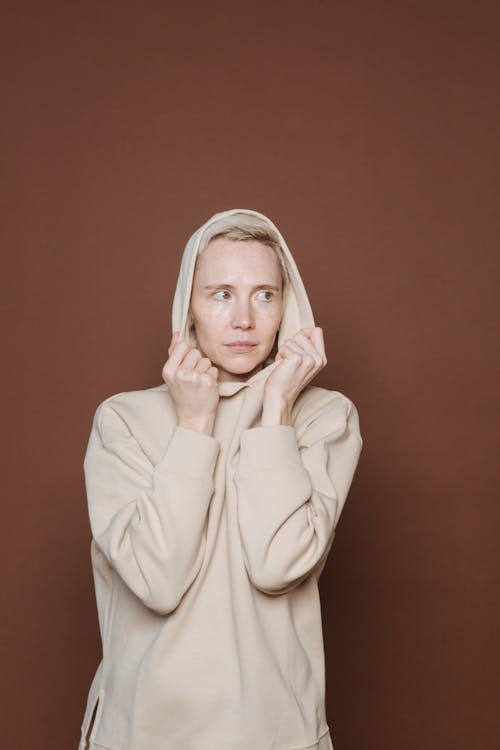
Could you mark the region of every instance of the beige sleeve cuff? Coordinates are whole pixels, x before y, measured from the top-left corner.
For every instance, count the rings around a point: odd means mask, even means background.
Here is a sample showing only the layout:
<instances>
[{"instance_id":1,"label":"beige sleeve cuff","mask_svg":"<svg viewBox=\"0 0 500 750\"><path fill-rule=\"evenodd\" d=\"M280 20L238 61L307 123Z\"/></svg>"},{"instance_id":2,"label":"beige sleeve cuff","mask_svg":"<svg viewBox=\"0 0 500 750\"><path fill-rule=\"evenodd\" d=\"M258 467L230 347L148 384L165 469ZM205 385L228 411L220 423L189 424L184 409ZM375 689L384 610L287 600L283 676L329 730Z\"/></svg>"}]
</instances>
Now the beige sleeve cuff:
<instances>
[{"instance_id":1,"label":"beige sleeve cuff","mask_svg":"<svg viewBox=\"0 0 500 750\"><path fill-rule=\"evenodd\" d=\"M236 473L240 475L251 472L274 468L285 465L298 464L302 466L297 441L295 426L291 425L268 425L248 429L242 432L240 440L240 462Z\"/></svg>"},{"instance_id":2,"label":"beige sleeve cuff","mask_svg":"<svg viewBox=\"0 0 500 750\"><path fill-rule=\"evenodd\" d=\"M165 454L156 466L155 471L164 474L175 474L187 476L196 479L212 481L217 460L220 450L220 443L215 437L201 433L176 425Z\"/></svg>"}]
</instances>

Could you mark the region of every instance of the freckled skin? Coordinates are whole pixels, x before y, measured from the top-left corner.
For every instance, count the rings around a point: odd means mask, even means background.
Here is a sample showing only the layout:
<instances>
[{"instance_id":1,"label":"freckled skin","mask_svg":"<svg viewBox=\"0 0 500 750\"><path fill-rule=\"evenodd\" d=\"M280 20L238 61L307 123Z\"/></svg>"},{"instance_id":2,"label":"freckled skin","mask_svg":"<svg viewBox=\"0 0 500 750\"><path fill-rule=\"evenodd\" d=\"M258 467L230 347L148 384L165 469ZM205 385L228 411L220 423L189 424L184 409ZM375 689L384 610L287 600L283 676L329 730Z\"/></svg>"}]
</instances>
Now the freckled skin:
<instances>
[{"instance_id":1,"label":"freckled skin","mask_svg":"<svg viewBox=\"0 0 500 750\"><path fill-rule=\"evenodd\" d=\"M246 380L259 370L272 349L283 311L282 284L279 261L273 249L257 241L251 240L231 240L223 237L211 241L200 256L193 280L190 309L199 349L219 369L219 381L230 380ZM229 349L227 344L241 340L250 341L258 344L247 352L240 352ZM208 284L219 284L212 289L203 289ZM272 286L278 287L278 291L272 290ZM235 288L227 288L230 283Z\"/></svg>"}]
</instances>

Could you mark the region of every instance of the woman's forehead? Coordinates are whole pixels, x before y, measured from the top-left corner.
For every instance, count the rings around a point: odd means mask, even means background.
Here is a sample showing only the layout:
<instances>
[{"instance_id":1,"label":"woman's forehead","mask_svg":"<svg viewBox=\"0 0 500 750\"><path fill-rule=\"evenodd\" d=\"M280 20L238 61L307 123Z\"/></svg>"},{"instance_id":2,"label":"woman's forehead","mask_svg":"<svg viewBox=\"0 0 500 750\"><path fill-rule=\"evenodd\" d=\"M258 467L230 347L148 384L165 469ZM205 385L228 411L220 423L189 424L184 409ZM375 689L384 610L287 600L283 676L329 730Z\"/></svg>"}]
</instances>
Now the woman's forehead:
<instances>
[{"instance_id":1,"label":"woman's forehead","mask_svg":"<svg viewBox=\"0 0 500 750\"><path fill-rule=\"evenodd\" d=\"M247 277L252 277L266 272L266 276L275 277L280 275L279 262L277 255L272 248L254 240L223 240L217 239L209 244L198 256L196 266L197 274L205 278L223 274L238 278L243 274ZM213 283L225 280L224 279L214 278Z\"/></svg>"}]
</instances>

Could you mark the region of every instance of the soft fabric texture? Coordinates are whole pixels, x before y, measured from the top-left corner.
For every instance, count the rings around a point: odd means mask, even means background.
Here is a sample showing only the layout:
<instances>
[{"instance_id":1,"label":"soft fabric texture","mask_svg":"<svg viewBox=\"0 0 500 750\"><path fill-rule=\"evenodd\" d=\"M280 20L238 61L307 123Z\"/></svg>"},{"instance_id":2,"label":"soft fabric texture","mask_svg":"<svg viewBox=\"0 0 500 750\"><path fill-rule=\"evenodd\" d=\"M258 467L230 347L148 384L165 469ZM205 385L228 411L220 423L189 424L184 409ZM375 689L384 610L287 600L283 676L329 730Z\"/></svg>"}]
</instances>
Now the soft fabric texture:
<instances>
[{"instance_id":1,"label":"soft fabric texture","mask_svg":"<svg viewBox=\"0 0 500 750\"><path fill-rule=\"evenodd\" d=\"M91 555L103 654L89 691L79 750L333 750L325 709L325 666L318 580L326 561L362 448L358 414L353 402L342 393L308 384L297 398L292 413L293 425L260 426L264 383L270 363L248 380L219 382L220 397L213 436L178 426L174 406L165 383L152 388L115 394L101 402L96 409L84 462L85 479L92 536ZM244 213L263 218L278 234L292 282L278 336L278 345L302 328L315 326L309 299L289 248L276 226L260 212L234 208L214 215L190 237L183 255L172 308L172 326L189 345L188 309L196 255L212 236Z\"/></svg>"}]
</instances>

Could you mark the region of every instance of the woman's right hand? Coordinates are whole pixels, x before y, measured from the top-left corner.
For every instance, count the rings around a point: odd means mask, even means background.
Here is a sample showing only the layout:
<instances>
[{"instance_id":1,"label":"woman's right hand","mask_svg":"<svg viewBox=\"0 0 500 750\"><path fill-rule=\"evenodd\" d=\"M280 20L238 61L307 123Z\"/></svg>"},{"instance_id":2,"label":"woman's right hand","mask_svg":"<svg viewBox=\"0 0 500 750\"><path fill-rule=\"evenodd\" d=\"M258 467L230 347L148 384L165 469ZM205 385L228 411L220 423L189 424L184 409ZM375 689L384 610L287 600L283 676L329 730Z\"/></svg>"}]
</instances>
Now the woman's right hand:
<instances>
[{"instance_id":1,"label":"woman's right hand","mask_svg":"<svg viewBox=\"0 0 500 750\"><path fill-rule=\"evenodd\" d=\"M162 377L167 385L175 406L179 426L207 434L212 434L219 399L218 382L218 369L198 349L189 347L186 342L178 340L179 331L175 331L172 337L168 351L169 356L162 370Z\"/></svg>"}]
</instances>

